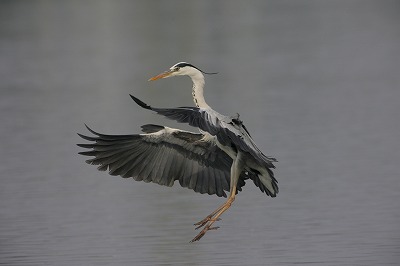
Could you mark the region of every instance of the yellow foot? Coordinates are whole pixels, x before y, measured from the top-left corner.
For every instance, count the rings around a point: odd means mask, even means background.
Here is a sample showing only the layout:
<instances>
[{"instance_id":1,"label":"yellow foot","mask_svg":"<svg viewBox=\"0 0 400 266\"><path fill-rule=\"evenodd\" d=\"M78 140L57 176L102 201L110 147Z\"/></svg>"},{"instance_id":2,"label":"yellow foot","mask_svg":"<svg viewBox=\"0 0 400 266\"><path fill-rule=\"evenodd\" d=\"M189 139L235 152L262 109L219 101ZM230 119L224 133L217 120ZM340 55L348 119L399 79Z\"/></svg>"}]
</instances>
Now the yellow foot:
<instances>
[{"instance_id":1,"label":"yellow foot","mask_svg":"<svg viewBox=\"0 0 400 266\"><path fill-rule=\"evenodd\" d=\"M234 193L232 197L231 195L228 200L226 202L200 222L193 224L198 227L195 228L198 229L204 226L204 227L197 236L193 238L190 242L192 242L199 241L205 234L208 230L215 230L219 228L220 227L211 227L215 222L220 220L220 216L229 208L234 200ZM232 191L236 191L236 187L234 186Z\"/></svg>"},{"instance_id":2,"label":"yellow foot","mask_svg":"<svg viewBox=\"0 0 400 266\"><path fill-rule=\"evenodd\" d=\"M207 226L203 228L204 229L189 242L192 243L196 241L198 241L204 236L207 231L211 230L215 230L219 228L220 227L211 227L211 226L213 222L212 223L207 225Z\"/></svg>"},{"instance_id":3,"label":"yellow foot","mask_svg":"<svg viewBox=\"0 0 400 266\"><path fill-rule=\"evenodd\" d=\"M211 221L213 222L221 220L220 218L214 219L211 218L215 215L209 215L201 221L194 224L194 225L198 227L195 228L196 230L202 227L207 224L207 223Z\"/></svg>"}]
</instances>

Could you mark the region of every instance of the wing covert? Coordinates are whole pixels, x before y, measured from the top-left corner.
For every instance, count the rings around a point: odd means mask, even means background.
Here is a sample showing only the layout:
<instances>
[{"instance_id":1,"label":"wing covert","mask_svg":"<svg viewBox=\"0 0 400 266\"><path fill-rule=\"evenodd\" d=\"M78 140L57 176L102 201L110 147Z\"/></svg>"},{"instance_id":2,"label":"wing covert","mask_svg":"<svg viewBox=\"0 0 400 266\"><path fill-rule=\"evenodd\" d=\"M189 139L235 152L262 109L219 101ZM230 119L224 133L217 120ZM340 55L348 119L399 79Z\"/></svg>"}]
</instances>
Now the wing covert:
<instances>
[{"instance_id":1,"label":"wing covert","mask_svg":"<svg viewBox=\"0 0 400 266\"><path fill-rule=\"evenodd\" d=\"M247 130L240 120L236 119L230 119L221 115L214 111L214 115L210 115L206 110L200 108L194 107L161 108L152 107L132 95L129 96L140 106L143 108L154 111L158 114L181 123L186 123L192 126L197 127L204 131L206 131L212 135L217 137L218 141L223 145L228 145L232 142L243 151L250 153L258 162L264 165L268 168L276 168L273 164L277 160L274 158L268 157L261 152L252 139Z\"/></svg>"}]
</instances>

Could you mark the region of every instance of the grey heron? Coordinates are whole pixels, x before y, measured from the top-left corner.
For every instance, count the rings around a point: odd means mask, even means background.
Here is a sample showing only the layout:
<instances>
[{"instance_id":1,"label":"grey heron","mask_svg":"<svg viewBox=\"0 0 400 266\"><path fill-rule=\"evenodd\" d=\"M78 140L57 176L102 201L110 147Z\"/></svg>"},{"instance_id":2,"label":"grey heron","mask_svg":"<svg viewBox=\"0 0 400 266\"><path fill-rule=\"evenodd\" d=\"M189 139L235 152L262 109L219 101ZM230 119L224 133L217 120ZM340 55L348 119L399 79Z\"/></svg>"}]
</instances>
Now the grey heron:
<instances>
[{"instance_id":1,"label":"grey heron","mask_svg":"<svg viewBox=\"0 0 400 266\"><path fill-rule=\"evenodd\" d=\"M233 117L222 115L212 109L206 102L203 95L205 82L203 74L209 74L186 62L181 62L172 66L169 70L149 79L151 81L174 76L189 76L193 82L192 93L196 107L156 108L145 103L132 95L132 99L141 107L155 112L175 121L188 124L199 129L200 133L196 133L152 124L142 126L143 134L123 135L107 135L98 133L87 127L94 136L87 136L79 134L82 138L93 142L89 144L78 144L78 146L89 149L79 154L95 157L86 161L90 164L99 165L98 169L104 171L108 169L111 175L119 175L125 178L131 177L138 181L153 182L161 185L172 186L175 180L179 180L180 185L201 193L215 194L220 197L227 197L225 191L229 191L229 196L223 204L202 220L195 223L196 229L203 228L190 242L199 241L208 230L218 229L213 225L232 204L238 191L245 185L245 180L251 179L258 188L269 196L275 197L279 190L277 182L271 169L275 167L273 163L277 159L264 155L258 148L238 115Z\"/></svg>"}]
</instances>

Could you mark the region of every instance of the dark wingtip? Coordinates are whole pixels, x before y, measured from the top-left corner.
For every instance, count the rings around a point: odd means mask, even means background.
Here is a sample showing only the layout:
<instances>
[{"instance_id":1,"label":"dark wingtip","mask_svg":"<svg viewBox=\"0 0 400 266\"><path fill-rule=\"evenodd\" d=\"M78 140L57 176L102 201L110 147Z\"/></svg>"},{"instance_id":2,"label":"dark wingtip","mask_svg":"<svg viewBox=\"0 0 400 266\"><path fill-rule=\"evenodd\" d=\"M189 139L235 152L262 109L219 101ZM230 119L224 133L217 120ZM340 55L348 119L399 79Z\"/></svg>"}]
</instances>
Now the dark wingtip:
<instances>
[{"instance_id":1,"label":"dark wingtip","mask_svg":"<svg viewBox=\"0 0 400 266\"><path fill-rule=\"evenodd\" d=\"M140 106L143 108L151 110L152 109L151 106L148 105L137 98L130 94L129 94L132 99Z\"/></svg>"},{"instance_id":2,"label":"dark wingtip","mask_svg":"<svg viewBox=\"0 0 400 266\"><path fill-rule=\"evenodd\" d=\"M77 133L78 136L86 140L88 140L92 141L93 138L79 133ZM85 127L89 129L90 130L86 123L85 124L84 123ZM78 146L81 144L77 144Z\"/></svg>"},{"instance_id":3,"label":"dark wingtip","mask_svg":"<svg viewBox=\"0 0 400 266\"><path fill-rule=\"evenodd\" d=\"M90 141L94 141L95 139L95 138L80 134L81 133L77 133L78 135L79 136L83 139ZM81 144L77 144L78 146Z\"/></svg>"},{"instance_id":4,"label":"dark wingtip","mask_svg":"<svg viewBox=\"0 0 400 266\"><path fill-rule=\"evenodd\" d=\"M86 123L85 126L91 133L95 135L100 136L100 134L91 129Z\"/></svg>"},{"instance_id":5,"label":"dark wingtip","mask_svg":"<svg viewBox=\"0 0 400 266\"><path fill-rule=\"evenodd\" d=\"M77 133L77 135L83 139L90 141L96 141L96 137L92 137L84 135L83 134ZM93 134L99 136L99 133L98 133L93 130L85 123L86 124L84 124L87 129ZM79 146L82 144L76 144Z\"/></svg>"}]
</instances>

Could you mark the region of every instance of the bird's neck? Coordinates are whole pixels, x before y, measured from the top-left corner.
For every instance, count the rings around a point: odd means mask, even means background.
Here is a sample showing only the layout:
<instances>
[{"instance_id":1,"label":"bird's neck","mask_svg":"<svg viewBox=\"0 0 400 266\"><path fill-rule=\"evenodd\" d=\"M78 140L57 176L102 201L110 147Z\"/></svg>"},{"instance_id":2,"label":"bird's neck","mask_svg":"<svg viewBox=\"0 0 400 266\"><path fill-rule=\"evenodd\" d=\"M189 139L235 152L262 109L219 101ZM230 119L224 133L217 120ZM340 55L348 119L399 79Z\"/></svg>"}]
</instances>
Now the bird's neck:
<instances>
[{"instance_id":1,"label":"bird's neck","mask_svg":"<svg viewBox=\"0 0 400 266\"><path fill-rule=\"evenodd\" d=\"M204 95L203 96L205 82L204 80L204 76L200 73L197 74L199 75L191 76L191 78L193 83L192 94L195 105L200 108L209 108L209 105L205 102Z\"/></svg>"}]
</instances>

